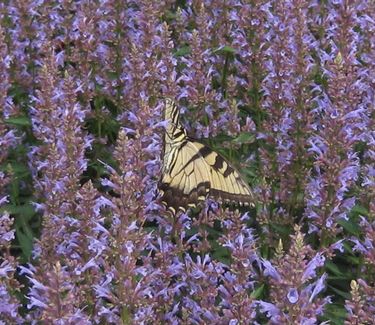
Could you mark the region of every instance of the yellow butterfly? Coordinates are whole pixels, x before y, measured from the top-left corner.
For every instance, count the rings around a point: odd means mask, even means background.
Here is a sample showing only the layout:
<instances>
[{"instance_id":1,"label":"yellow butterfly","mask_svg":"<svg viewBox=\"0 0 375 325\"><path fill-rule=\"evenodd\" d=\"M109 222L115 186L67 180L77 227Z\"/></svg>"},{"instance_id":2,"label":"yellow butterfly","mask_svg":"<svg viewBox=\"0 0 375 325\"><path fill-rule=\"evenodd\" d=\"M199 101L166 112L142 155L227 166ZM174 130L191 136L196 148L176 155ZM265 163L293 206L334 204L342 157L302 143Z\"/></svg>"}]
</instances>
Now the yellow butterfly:
<instances>
[{"instance_id":1,"label":"yellow butterfly","mask_svg":"<svg viewBox=\"0 0 375 325\"><path fill-rule=\"evenodd\" d=\"M222 156L207 146L199 142L188 137L185 130L179 122L179 109L172 99L167 98L165 102L164 115L164 119L168 121L164 138L164 145L162 175L159 185L159 189L162 194L162 202L174 215L179 211L185 212L188 207L195 207L200 202L209 197L221 203L236 203L240 205L254 205L254 196L249 186L237 170Z\"/></svg>"}]
</instances>

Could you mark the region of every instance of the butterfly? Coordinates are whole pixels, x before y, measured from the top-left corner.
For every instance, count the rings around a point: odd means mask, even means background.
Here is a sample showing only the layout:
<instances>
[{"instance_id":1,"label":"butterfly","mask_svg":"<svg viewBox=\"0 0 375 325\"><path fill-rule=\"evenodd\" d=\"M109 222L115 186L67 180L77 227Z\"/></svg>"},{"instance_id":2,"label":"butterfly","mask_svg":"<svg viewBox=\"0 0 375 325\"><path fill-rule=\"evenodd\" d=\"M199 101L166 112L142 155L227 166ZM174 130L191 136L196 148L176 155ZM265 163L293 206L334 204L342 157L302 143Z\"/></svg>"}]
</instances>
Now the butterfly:
<instances>
[{"instance_id":1,"label":"butterfly","mask_svg":"<svg viewBox=\"0 0 375 325\"><path fill-rule=\"evenodd\" d=\"M164 118L168 123L165 130L163 155L162 176L158 186L159 190L162 194L161 201L174 216L179 210L184 212L191 207L196 207L198 203L203 201L209 197L221 203L245 205L254 205L254 195L247 183L235 167L222 156L204 144L189 137L179 120L180 112L175 102L171 98L165 99L164 114Z\"/></svg>"}]
</instances>

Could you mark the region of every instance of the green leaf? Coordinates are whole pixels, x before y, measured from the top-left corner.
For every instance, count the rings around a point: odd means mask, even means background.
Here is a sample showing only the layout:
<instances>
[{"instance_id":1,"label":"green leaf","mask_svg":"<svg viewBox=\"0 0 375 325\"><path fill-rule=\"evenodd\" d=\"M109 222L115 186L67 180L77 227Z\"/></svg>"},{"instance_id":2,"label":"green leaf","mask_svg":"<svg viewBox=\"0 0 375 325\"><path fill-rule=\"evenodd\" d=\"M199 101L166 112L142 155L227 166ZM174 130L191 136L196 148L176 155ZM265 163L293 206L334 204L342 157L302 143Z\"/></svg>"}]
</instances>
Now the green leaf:
<instances>
[{"instance_id":1,"label":"green leaf","mask_svg":"<svg viewBox=\"0 0 375 325\"><path fill-rule=\"evenodd\" d=\"M0 208L0 212L7 211L11 214L13 215L17 215L16 222L22 218L23 222L28 222L35 214L36 213L33 206L31 204L17 205L8 204L6 205L5 205Z\"/></svg>"},{"instance_id":2,"label":"green leaf","mask_svg":"<svg viewBox=\"0 0 375 325\"><path fill-rule=\"evenodd\" d=\"M276 224L277 223L272 223L269 225L279 233L286 236L290 234L291 231L290 227L282 225Z\"/></svg>"},{"instance_id":3,"label":"green leaf","mask_svg":"<svg viewBox=\"0 0 375 325\"><path fill-rule=\"evenodd\" d=\"M215 260L219 261L227 265L230 265L231 263L229 250L225 247L219 245L214 242L211 243L213 249L212 256Z\"/></svg>"},{"instance_id":4,"label":"green leaf","mask_svg":"<svg viewBox=\"0 0 375 325\"><path fill-rule=\"evenodd\" d=\"M352 250L352 246L347 242L349 241L345 241L342 243L344 248L345 252L349 252L350 254L354 254Z\"/></svg>"},{"instance_id":5,"label":"green leaf","mask_svg":"<svg viewBox=\"0 0 375 325\"><path fill-rule=\"evenodd\" d=\"M14 174L17 179L23 179L30 175L30 171L28 167L23 163L15 162L12 161L7 167L11 169L12 173ZM1 167L0 165L0 169L3 169Z\"/></svg>"},{"instance_id":6,"label":"green leaf","mask_svg":"<svg viewBox=\"0 0 375 325\"><path fill-rule=\"evenodd\" d=\"M357 223L354 223L353 221L341 219L339 221L338 219L338 224L342 226L347 232L353 235L358 236L360 232L360 229Z\"/></svg>"},{"instance_id":7,"label":"green leaf","mask_svg":"<svg viewBox=\"0 0 375 325\"><path fill-rule=\"evenodd\" d=\"M26 261L31 257L32 247L33 238L23 232L21 227L16 227L16 238L17 238L19 243L24 257Z\"/></svg>"},{"instance_id":8,"label":"green leaf","mask_svg":"<svg viewBox=\"0 0 375 325\"><path fill-rule=\"evenodd\" d=\"M177 16L176 13L170 10L166 10L165 15L166 20L170 21L171 20L175 20Z\"/></svg>"},{"instance_id":9,"label":"green leaf","mask_svg":"<svg viewBox=\"0 0 375 325\"><path fill-rule=\"evenodd\" d=\"M364 207L360 205L356 205L352 208L351 213L351 214L364 216L367 217L369 216L369 211Z\"/></svg>"},{"instance_id":10,"label":"green leaf","mask_svg":"<svg viewBox=\"0 0 375 325\"><path fill-rule=\"evenodd\" d=\"M337 276L343 276L343 274L336 265L332 262L331 261L327 261L326 264L326 268L330 271Z\"/></svg>"},{"instance_id":11,"label":"green leaf","mask_svg":"<svg viewBox=\"0 0 375 325\"><path fill-rule=\"evenodd\" d=\"M340 290L332 286L328 285L328 286L330 289L330 290L334 291L337 295L343 297L345 299L350 299L350 293L349 293L345 291Z\"/></svg>"},{"instance_id":12,"label":"green leaf","mask_svg":"<svg viewBox=\"0 0 375 325\"><path fill-rule=\"evenodd\" d=\"M236 52L237 51L233 48L229 46L222 46L224 47L220 47L213 50L213 53L226 54L233 54L233 56Z\"/></svg>"},{"instance_id":13,"label":"green leaf","mask_svg":"<svg viewBox=\"0 0 375 325\"><path fill-rule=\"evenodd\" d=\"M29 127L33 124L31 124L31 120L26 116L20 116L16 117L11 117L5 120L5 123L10 125L19 126L24 126Z\"/></svg>"},{"instance_id":14,"label":"green leaf","mask_svg":"<svg viewBox=\"0 0 375 325\"><path fill-rule=\"evenodd\" d=\"M336 283L340 282L341 283L348 281L348 276L344 275L342 276L329 276L329 280L336 285Z\"/></svg>"},{"instance_id":15,"label":"green leaf","mask_svg":"<svg viewBox=\"0 0 375 325\"><path fill-rule=\"evenodd\" d=\"M255 135L251 133L247 132L243 132L239 134L239 136L234 139L233 142L237 144L249 144L254 142L255 140Z\"/></svg>"},{"instance_id":16,"label":"green leaf","mask_svg":"<svg viewBox=\"0 0 375 325\"><path fill-rule=\"evenodd\" d=\"M257 177L255 176L259 176L259 174L255 169L245 168L240 170L242 175L247 179L253 179Z\"/></svg>"},{"instance_id":17,"label":"green leaf","mask_svg":"<svg viewBox=\"0 0 375 325\"><path fill-rule=\"evenodd\" d=\"M265 289L265 285L263 284L257 288L252 292L250 296L255 299L256 299L260 298L263 294Z\"/></svg>"},{"instance_id":18,"label":"green leaf","mask_svg":"<svg viewBox=\"0 0 375 325\"><path fill-rule=\"evenodd\" d=\"M329 324L334 325L332 324L338 325L342 325L347 313L345 309L342 305L334 304L327 304L325 308L324 319L329 320Z\"/></svg>"},{"instance_id":19,"label":"green leaf","mask_svg":"<svg viewBox=\"0 0 375 325\"><path fill-rule=\"evenodd\" d=\"M361 264L362 263L362 259L356 256L346 256L345 258L347 263L353 265L357 265L357 266Z\"/></svg>"},{"instance_id":20,"label":"green leaf","mask_svg":"<svg viewBox=\"0 0 375 325\"><path fill-rule=\"evenodd\" d=\"M173 55L176 57L180 57L185 56L191 53L191 50L189 46L184 46L180 48L176 51L175 51Z\"/></svg>"}]
</instances>

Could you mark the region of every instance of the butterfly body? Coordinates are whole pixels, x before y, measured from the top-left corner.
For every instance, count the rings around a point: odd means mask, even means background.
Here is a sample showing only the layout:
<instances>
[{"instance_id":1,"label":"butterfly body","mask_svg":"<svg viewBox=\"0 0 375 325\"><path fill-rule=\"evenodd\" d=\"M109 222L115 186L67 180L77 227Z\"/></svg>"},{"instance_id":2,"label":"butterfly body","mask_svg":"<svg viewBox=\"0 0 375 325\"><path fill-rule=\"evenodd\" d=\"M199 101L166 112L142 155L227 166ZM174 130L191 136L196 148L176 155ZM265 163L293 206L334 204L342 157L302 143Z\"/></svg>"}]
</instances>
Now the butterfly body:
<instances>
[{"instance_id":1,"label":"butterfly body","mask_svg":"<svg viewBox=\"0 0 375 325\"><path fill-rule=\"evenodd\" d=\"M253 195L248 185L244 180L239 173L227 160L207 146L195 140L188 137L185 130L179 122L179 111L175 103L170 99L166 99L164 113L164 117L168 122L164 138L164 144L162 178L159 184L159 189L162 193L162 203L174 214L180 211L186 211L187 208L194 207L199 203L210 197L222 203L236 203L242 205L252 205L254 201Z\"/></svg>"}]
</instances>

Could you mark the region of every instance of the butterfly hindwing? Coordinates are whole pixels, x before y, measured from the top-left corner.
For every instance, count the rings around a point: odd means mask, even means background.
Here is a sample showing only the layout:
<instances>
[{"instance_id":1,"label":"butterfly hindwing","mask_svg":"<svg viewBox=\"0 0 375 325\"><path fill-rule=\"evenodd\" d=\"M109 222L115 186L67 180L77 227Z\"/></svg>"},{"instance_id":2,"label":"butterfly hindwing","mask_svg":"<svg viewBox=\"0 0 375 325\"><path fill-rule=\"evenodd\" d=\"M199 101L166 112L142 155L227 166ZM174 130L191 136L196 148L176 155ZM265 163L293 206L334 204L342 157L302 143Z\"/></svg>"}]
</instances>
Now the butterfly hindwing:
<instances>
[{"instance_id":1,"label":"butterfly hindwing","mask_svg":"<svg viewBox=\"0 0 375 325\"><path fill-rule=\"evenodd\" d=\"M210 187L209 196L218 201L224 203L238 203L244 205L250 205L254 199L251 191L248 185L242 178L237 170L223 157L218 153L203 144L196 141L191 141L192 145L198 150L200 159L204 160L205 164L208 166Z\"/></svg>"}]
</instances>

